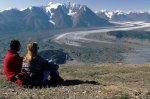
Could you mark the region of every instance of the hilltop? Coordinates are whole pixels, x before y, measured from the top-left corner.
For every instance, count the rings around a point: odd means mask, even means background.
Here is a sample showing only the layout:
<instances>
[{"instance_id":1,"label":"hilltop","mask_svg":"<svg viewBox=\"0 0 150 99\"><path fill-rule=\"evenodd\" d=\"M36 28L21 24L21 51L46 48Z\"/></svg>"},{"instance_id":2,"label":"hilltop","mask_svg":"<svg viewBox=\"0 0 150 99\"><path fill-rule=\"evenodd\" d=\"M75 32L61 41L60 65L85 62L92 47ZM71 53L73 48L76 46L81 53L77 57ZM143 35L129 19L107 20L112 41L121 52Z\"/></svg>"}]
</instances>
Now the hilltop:
<instances>
[{"instance_id":1,"label":"hilltop","mask_svg":"<svg viewBox=\"0 0 150 99\"><path fill-rule=\"evenodd\" d=\"M2 69L0 72L0 98L3 99L7 98L8 99L15 99L17 98L30 99L28 98L37 99L41 98L46 99L67 99L65 98L74 99L125 99L140 99L149 99L150 97L150 65L148 64L140 64L142 65L134 64L101 64L99 65L76 65L78 66L72 65L62 65L60 69L61 74L65 80L69 80L70 82L69 84L62 86L52 87L39 89L37 88L32 89L18 88L14 84L7 82L2 74Z\"/></svg>"}]
</instances>

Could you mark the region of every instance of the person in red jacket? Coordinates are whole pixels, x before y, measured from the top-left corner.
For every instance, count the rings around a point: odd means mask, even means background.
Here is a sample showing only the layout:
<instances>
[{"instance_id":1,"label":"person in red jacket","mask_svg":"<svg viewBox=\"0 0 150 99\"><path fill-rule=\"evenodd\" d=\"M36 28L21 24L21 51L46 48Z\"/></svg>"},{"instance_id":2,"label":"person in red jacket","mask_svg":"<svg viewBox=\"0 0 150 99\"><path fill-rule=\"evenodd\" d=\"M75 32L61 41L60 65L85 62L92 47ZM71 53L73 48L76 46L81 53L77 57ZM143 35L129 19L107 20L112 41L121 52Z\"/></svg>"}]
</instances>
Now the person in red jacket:
<instances>
[{"instance_id":1,"label":"person in red jacket","mask_svg":"<svg viewBox=\"0 0 150 99\"><path fill-rule=\"evenodd\" d=\"M12 40L10 44L10 48L7 52L4 59L4 73L6 77L7 80L17 83L20 87L21 86L23 82L17 78L17 76L20 72L22 67L23 58L19 56L19 54L17 53L20 49L21 46L19 41L17 40Z\"/></svg>"}]
</instances>

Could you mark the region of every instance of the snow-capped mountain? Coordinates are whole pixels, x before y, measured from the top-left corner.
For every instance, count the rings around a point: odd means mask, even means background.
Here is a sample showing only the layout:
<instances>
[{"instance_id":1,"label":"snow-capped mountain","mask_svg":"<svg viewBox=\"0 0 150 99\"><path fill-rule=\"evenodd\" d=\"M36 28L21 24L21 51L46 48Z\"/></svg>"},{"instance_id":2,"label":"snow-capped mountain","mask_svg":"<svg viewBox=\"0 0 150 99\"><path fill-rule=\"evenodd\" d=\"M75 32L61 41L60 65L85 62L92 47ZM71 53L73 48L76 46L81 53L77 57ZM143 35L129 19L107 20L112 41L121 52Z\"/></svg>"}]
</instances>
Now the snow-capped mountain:
<instances>
[{"instance_id":1,"label":"snow-capped mountain","mask_svg":"<svg viewBox=\"0 0 150 99\"><path fill-rule=\"evenodd\" d=\"M95 12L100 18L104 18L110 21L121 21L119 22L126 21L139 21L150 22L150 13L148 11L146 12L147 11L143 12L145 11L141 12L143 11L136 12L128 11L130 12L125 12L117 10L118 11L109 12L106 10L103 10Z\"/></svg>"},{"instance_id":2,"label":"snow-capped mountain","mask_svg":"<svg viewBox=\"0 0 150 99\"><path fill-rule=\"evenodd\" d=\"M49 22L51 22L54 26L56 28L65 28L72 27L72 21L71 16L68 15L68 10L70 9L67 9L67 6L63 4L58 3L56 4L50 3L46 6L42 8L45 10L49 17Z\"/></svg>"},{"instance_id":3,"label":"snow-capped mountain","mask_svg":"<svg viewBox=\"0 0 150 99\"><path fill-rule=\"evenodd\" d=\"M86 6L84 5L74 4L70 3L66 4L62 4L58 3L58 4L49 3L46 7L45 9L48 14L49 14L50 18L50 22L54 23L54 25L56 25L58 27L66 26L67 27L84 27L99 26L103 26L110 25L110 24L107 20L100 18L92 11Z\"/></svg>"},{"instance_id":4,"label":"snow-capped mountain","mask_svg":"<svg viewBox=\"0 0 150 99\"><path fill-rule=\"evenodd\" d=\"M95 12L97 16L99 16L101 18L108 20L111 18L111 14L106 10L100 10L102 11L97 11Z\"/></svg>"},{"instance_id":5,"label":"snow-capped mountain","mask_svg":"<svg viewBox=\"0 0 150 99\"><path fill-rule=\"evenodd\" d=\"M33 31L46 30L64 28L83 27L88 27L103 26L107 26L111 25L108 21L102 18L100 18L91 10L86 6L84 5L68 3L67 4L55 3L50 2L48 5L39 7L32 7L21 9L22 10L17 9L13 9L5 10L0 12L0 32L22 32Z\"/></svg>"}]
</instances>

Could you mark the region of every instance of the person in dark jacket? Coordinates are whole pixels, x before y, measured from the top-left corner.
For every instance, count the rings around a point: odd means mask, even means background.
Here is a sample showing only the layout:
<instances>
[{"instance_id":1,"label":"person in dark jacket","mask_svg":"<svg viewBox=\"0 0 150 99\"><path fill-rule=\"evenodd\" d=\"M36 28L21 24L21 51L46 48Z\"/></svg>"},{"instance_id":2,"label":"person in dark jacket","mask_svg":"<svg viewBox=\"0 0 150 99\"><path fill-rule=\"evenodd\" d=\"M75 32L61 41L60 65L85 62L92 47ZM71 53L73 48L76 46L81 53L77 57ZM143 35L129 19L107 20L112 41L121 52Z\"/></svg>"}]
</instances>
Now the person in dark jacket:
<instances>
[{"instance_id":1,"label":"person in dark jacket","mask_svg":"<svg viewBox=\"0 0 150 99\"><path fill-rule=\"evenodd\" d=\"M59 75L58 70L59 66L56 64L49 63L48 61L44 59L40 56L38 54L38 50L39 48L37 43L35 42L31 42L33 43L29 43L27 46L27 52L23 60L22 71L26 71L28 73L30 81L31 81L30 84L34 86L38 86L44 83L48 80L48 76L50 75L51 79L49 80L56 82L62 82L63 80Z\"/></svg>"},{"instance_id":2,"label":"person in dark jacket","mask_svg":"<svg viewBox=\"0 0 150 99\"><path fill-rule=\"evenodd\" d=\"M10 48L7 52L4 59L4 74L6 77L6 79L12 82L14 82L18 84L20 86L21 86L23 82L17 78L17 76L20 72L21 71L23 58L18 55L20 54L16 53L20 50L21 45L19 41L17 40L12 40L10 44Z\"/></svg>"}]
</instances>

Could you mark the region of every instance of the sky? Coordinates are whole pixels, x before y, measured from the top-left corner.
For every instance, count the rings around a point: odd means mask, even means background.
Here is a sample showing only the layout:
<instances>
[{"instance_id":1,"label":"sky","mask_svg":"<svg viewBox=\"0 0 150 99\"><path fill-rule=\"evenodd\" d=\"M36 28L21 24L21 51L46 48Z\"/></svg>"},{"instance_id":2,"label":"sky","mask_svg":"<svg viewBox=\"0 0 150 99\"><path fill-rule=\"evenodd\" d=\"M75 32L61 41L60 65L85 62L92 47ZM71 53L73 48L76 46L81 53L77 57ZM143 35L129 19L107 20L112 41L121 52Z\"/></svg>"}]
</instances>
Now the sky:
<instances>
[{"instance_id":1,"label":"sky","mask_svg":"<svg viewBox=\"0 0 150 99\"><path fill-rule=\"evenodd\" d=\"M78 3L83 5L87 5L88 7L94 11L99 11L97 10L105 9L109 11L119 10L126 11L146 11L150 10L150 0L0 0L0 10L2 10L10 8L24 8L32 6L41 6L46 5L50 2L59 3L65 3L69 1L69 2Z\"/></svg>"}]
</instances>

